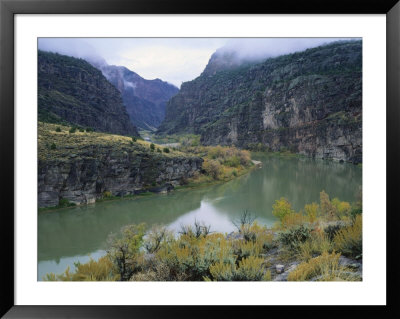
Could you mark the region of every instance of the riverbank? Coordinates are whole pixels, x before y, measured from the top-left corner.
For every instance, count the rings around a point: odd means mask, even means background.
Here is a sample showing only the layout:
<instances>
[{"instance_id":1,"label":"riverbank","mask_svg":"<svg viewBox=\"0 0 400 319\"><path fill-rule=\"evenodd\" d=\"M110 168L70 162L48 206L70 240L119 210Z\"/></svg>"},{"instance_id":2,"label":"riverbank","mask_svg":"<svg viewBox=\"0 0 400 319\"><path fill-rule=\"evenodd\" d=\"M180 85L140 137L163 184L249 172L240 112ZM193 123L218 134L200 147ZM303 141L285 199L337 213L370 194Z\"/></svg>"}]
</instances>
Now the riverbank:
<instances>
[{"instance_id":1,"label":"riverbank","mask_svg":"<svg viewBox=\"0 0 400 319\"><path fill-rule=\"evenodd\" d=\"M283 198L276 200L273 206L273 213L278 220L273 227L269 227L259 224L253 215L245 211L234 223L237 229L229 233L213 232L210 225L195 221L193 225L182 225L177 236L165 226L154 226L149 229L143 224L130 225L122 227L120 235L110 240L106 255L96 260L91 260L87 263L75 265L75 270L68 269L62 274L48 273L44 280L79 281L86 280L107 281L223 281L362 281L362 209L361 202L350 204L335 198L330 200L329 195L322 190L319 203L306 204L301 211L295 211L287 200Z\"/></svg>"},{"instance_id":2,"label":"riverbank","mask_svg":"<svg viewBox=\"0 0 400 319\"><path fill-rule=\"evenodd\" d=\"M85 129L38 122L38 207L41 212L121 198L133 198L150 193L167 193L174 189L200 187L228 181L247 173L253 168L249 152L240 150L233 147L181 147L177 149L155 144L135 138L95 132Z\"/></svg>"}]
</instances>

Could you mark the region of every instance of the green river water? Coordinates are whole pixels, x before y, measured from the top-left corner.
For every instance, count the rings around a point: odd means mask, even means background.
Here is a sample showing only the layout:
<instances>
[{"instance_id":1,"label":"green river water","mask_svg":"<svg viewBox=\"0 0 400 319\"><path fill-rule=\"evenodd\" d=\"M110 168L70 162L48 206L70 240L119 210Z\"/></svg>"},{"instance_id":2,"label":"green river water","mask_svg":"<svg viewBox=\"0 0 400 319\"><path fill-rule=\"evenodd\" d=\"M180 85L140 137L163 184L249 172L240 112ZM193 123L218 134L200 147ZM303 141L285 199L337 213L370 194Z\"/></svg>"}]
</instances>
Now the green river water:
<instances>
[{"instance_id":1,"label":"green river water","mask_svg":"<svg viewBox=\"0 0 400 319\"><path fill-rule=\"evenodd\" d=\"M262 161L264 166L227 183L193 189L178 190L171 193L96 203L92 205L68 208L38 214L38 281L48 272L61 273L69 266L74 269L73 263L78 261L83 262L89 261L89 255L95 259L103 255L108 235L112 232L117 233L122 226L135 223L160 224L168 225L171 229L179 230L182 225L193 224L195 220L211 225L211 230L225 232L229 232L235 229L232 220L238 219L244 210L252 212L262 224L272 225L275 221L272 211L272 206L275 200L285 196L290 201L294 209L299 210L307 203L318 202L320 190L325 190L330 196L351 202L355 201L362 183L362 168L352 164L293 157L277 156L253 155L253 159Z\"/></svg>"}]
</instances>

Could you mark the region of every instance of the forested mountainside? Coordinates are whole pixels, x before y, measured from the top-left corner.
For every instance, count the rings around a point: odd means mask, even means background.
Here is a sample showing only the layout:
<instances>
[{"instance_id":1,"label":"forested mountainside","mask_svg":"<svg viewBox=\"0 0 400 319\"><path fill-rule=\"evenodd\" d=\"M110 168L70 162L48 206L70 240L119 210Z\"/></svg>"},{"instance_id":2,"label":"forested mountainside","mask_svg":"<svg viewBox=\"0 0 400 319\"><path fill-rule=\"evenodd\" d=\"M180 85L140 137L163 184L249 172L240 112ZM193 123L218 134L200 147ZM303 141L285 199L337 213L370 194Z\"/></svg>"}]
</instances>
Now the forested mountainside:
<instances>
[{"instance_id":1,"label":"forested mountainside","mask_svg":"<svg viewBox=\"0 0 400 319\"><path fill-rule=\"evenodd\" d=\"M213 55L203 73L192 81L183 83L178 94L171 98L167 105L166 116L158 131L160 135L168 134L191 133L200 134L202 143L208 145L236 145L240 147L255 149L269 149L273 151L287 150L318 158L329 158L357 163L362 162L362 41L341 41L295 53L268 59L262 62L242 63L238 62L234 53L230 54L225 52L223 59L218 51Z\"/></svg>"},{"instance_id":2,"label":"forested mountainside","mask_svg":"<svg viewBox=\"0 0 400 319\"><path fill-rule=\"evenodd\" d=\"M167 101L173 96L178 93L179 89L173 85L159 79L151 80L147 80L143 78L136 73L122 66L106 65L101 65L99 68L107 78L121 93L123 101L132 122L137 127L148 130L155 130L161 123L165 116L165 110Z\"/></svg>"},{"instance_id":3,"label":"forested mountainside","mask_svg":"<svg viewBox=\"0 0 400 319\"><path fill-rule=\"evenodd\" d=\"M49 52L38 51L38 120L43 122L58 123L81 126L85 128L89 127L97 131L125 135L138 136L139 134L136 128L131 122L128 114L123 104L120 93L103 75L99 70L84 60Z\"/></svg>"}]
</instances>

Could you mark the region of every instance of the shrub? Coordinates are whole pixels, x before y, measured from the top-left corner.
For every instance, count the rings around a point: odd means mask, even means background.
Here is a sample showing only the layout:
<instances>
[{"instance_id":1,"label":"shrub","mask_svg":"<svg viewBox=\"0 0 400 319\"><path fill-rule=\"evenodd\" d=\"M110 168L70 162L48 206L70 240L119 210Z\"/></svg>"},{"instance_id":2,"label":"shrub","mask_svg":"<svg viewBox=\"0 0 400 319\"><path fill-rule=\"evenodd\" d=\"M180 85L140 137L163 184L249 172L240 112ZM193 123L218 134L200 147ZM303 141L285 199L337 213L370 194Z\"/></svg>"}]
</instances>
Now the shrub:
<instances>
[{"instance_id":1,"label":"shrub","mask_svg":"<svg viewBox=\"0 0 400 319\"><path fill-rule=\"evenodd\" d=\"M332 224L325 227L324 230L324 231L328 237L329 240L333 241L334 237L337 233L338 231L344 227L343 224L337 223L336 224Z\"/></svg>"},{"instance_id":2,"label":"shrub","mask_svg":"<svg viewBox=\"0 0 400 319\"><path fill-rule=\"evenodd\" d=\"M340 253L330 253L324 252L322 255L311 259L307 262L304 262L298 265L296 269L289 273L288 277L288 281L304 281L312 279L316 279L319 281L331 281L340 280L340 271L344 269L339 266L339 261Z\"/></svg>"},{"instance_id":3,"label":"shrub","mask_svg":"<svg viewBox=\"0 0 400 319\"><path fill-rule=\"evenodd\" d=\"M161 149L157 148L157 152L160 153L162 153Z\"/></svg>"},{"instance_id":4,"label":"shrub","mask_svg":"<svg viewBox=\"0 0 400 319\"><path fill-rule=\"evenodd\" d=\"M224 161L224 165L231 167L238 167L240 164L240 160L237 156L233 156L229 158Z\"/></svg>"},{"instance_id":5,"label":"shrub","mask_svg":"<svg viewBox=\"0 0 400 319\"><path fill-rule=\"evenodd\" d=\"M311 230L307 227L304 225L300 225L280 233L278 237L279 242L293 251L298 251L299 249L300 244L304 242L310 238L311 236Z\"/></svg>"},{"instance_id":6,"label":"shrub","mask_svg":"<svg viewBox=\"0 0 400 319\"><path fill-rule=\"evenodd\" d=\"M136 142L137 140L137 138L136 137L132 137L132 142Z\"/></svg>"},{"instance_id":7,"label":"shrub","mask_svg":"<svg viewBox=\"0 0 400 319\"><path fill-rule=\"evenodd\" d=\"M116 237L115 235L111 234L108 239L109 246L107 250L107 254L112 261L114 266L114 271L118 274L121 281L128 281L132 275L142 270L143 260L143 255L140 249L143 243L143 239L145 232L145 227L144 223L139 225L129 225L122 228L120 237Z\"/></svg>"},{"instance_id":8,"label":"shrub","mask_svg":"<svg viewBox=\"0 0 400 319\"><path fill-rule=\"evenodd\" d=\"M207 175L211 176L214 180L218 180L220 177L222 173L222 169L221 165L218 161L214 160L210 160L206 158L204 161L202 166L205 171Z\"/></svg>"},{"instance_id":9,"label":"shrub","mask_svg":"<svg viewBox=\"0 0 400 319\"><path fill-rule=\"evenodd\" d=\"M229 263L218 262L210 266L210 274L213 279L217 281L260 281L262 280L267 281L271 280L271 275L270 271L265 271L263 258L253 257L255 256L251 256L243 259L237 265ZM210 280L207 276L204 280Z\"/></svg>"},{"instance_id":10,"label":"shrub","mask_svg":"<svg viewBox=\"0 0 400 319\"><path fill-rule=\"evenodd\" d=\"M55 131L57 132L61 132L61 128L59 127L57 127Z\"/></svg>"},{"instance_id":11,"label":"shrub","mask_svg":"<svg viewBox=\"0 0 400 319\"><path fill-rule=\"evenodd\" d=\"M239 261L243 259L251 256L255 256L259 257L262 252L262 246L257 242L240 240L236 240L233 244L234 253L237 257L238 262Z\"/></svg>"},{"instance_id":12,"label":"shrub","mask_svg":"<svg viewBox=\"0 0 400 319\"><path fill-rule=\"evenodd\" d=\"M335 248L339 251L344 255L357 258L361 257L362 253L362 215L357 215L352 225L345 227L339 231L338 231L333 240Z\"/></svg>"},{"instance_id":13,"label":"shrub","mask_svg":"<svg viewBox=\"0 0 400 319\"><path fill-rule=\"evenodd\" d=\"M168 276L163 280L176 280L179 278L184 278L191 281L201 281L206 277L210 277L210 266L218 262L234 264L235 260L232 247L222 234L211 234L207 236L202 236L196 239L196 236L184 234L170 244L163 247L156 253L157 263L162 263L167 270L165 272Z\"/></svg>"},{"instance_id":14,"label":"shrub","mask_svg":"<svg viewBox=\"0 0 400 319\"><path fill-rule=\"evenodd\" d=\"M162 246L167 244L171 242L173 239L173 233L164 226L154 225L146 235L145 234L144 241L144 245L143 245L147 252L152 253L154 253L158 251Z\"/></svg>"},{"instance_id":15,"label":"shrub","mask_svg":"<svg viewBox=\"0 0 400 319\"><path fill-rule=\"evenodd\" d=\"M183 235L196 237L197 238L204 237L211 233L210 228L211 230L211 225L205 225L205 222L201 223L196 220L195 220L193 229L192 226L188 225L181 225L181 229L180 229L179 233Z\"/></svg>"},{"instance_id":16,"label":"shrub","mask_svg":"<svg viewBox=\"0 0 400 319\"><path fill-rule=\"evenodd\" d=\"M241 165L246 166L251 162L251 159L250 152L246 150L240 150L238 154L239 160Z\"/></svg>"},{"instance_id":17,"label":"shrub","mask_svg":"<svg viewBox=\"0 0 400 319\"><path fill-rule=\"evenodd\" d=\"M155 148L155 144L153 143L150 144L150 149L154 151Z\"/></svg>"},{"instance_id":18,"label":"shrub","mask_svg":"<svg viewBox=\"0 0 400 319\"><path fill-rule=\"evenodd\" d=\"M273 212L272 210L273 215L280 219L281 222L283 219L286 215L294 213L294 211L291 206L291 205L286 198L282 197L281 199L275 201L275 202L273 205Z\"/></svg>"},{"instance_id":19,"label":"shrub","mask_svg":"<svg viewBox=\"0 0 400 319\"><path fill-rule=\"evenodd\" d=\"M331 253L333 250L333 245L326 234L322 231L315 231L311 233L311 237L307 240L299 244L299 254L301 259L307 261L316 255L320 255L326 252Z\"/></svg>"},{"instance_id":20,"label":"shrub","mask_svg":"<svg viewBox=\"0 0 400 319\"><path fill-rule=\"evenodd\" d=\"M75 206L75 203L71 203L68 199L65 198L61 198L59 201L59 202L58 206L61 207L66 207Z\"/></svg>"},{"instance_id":21,"label":"shrub","mask_svg":"<svg viewBox=\"0 0 400 319\"><path fill-rule=\"evenodd\" d=\"M351 208L350 204L349 203L344 201L340 201L338 198L334 198L331 202L332 204L335 209L336 216L339 218L343 218L344 216L348 216L350 212Z\"/></svg>"},{"instance_id":22,"label":"shrub","mask_svg":"<svg viewBox=\"0 0 400 319\"><path fill-rule=\"evenodd\" d=\"M229 263L231 264L220 262L218 262L210 266L210 273L212 278L217 281L233 281L235 278L236 267L235 264Z\"/></svg>"},{"instance_id":23,"label":"shrub","mask_svg":"<svg viewBox=\"0 0 400 319\"><path fill-rule=\"evenodd\" d=\"M321 213L331 219L335 218L336 212L335 208L332 204L329 198L329 196L325 191L321 191L323 192L320 192L320 205Z\"/></svg>"},{"instance_id":24,"label":"shrub","mask_svg":"<svg viewBox=\"0 0 400 319\"><path fill-rule=\"evenodd\" d=\"M55 143L52 143L50 147L51 150L56 150L56 148L57 148Z\"/></svg>"},{"instance_id":25,"label":"shrub","mask_svg":"<svg viewBox=\"0 0 400 319\"><path fill-rule=\"evenodd\" d=\"M301 213L297 213L293 211L292 213L285 214L282 219L281 221L281 225L285 228L290 228L296 226L303 225L303 224L308 222L309 219Z\"/></svg>"},{"instance_id":26,"label":"shrub","mask_svg":"<svg viewBox=\"0 0 400 319\"><path fill-rule=\"evenodd\" d=\"M102 256L98 261L94 261L91 257L89 262L83 264L79 263L75 263L75 272L71 274L69 279L66 275L69 280L76 281L115 281L118 277L113 271L113 265L107 256Z\"/></svg>"},{"instance_id":27,"label":"shrub","mask_svg":"<svg viewBox=\"0 0 400 319\"><path fill-rule=\"evenodd\" d=\"M95 130L93 128L89 127L87 129L86 127L86 132L92 132Z\"/></svg>"},{"instance_id":28,"label":"shrub","mask_svg":"<svg viewBox=\"0 0 400 319\"><path fill-rule=\"evenodd\" d=\"M170 153L170 152L169 148L165 147L163 150L164 153Z\"/></svg>"},{"instance_id":29,"label":"shrub","mask_svg":"<svg viewBox=\"0 0 400 319\"><path fill-rule=\"evenodd\" d=\"M76 127L71 127L69 131L70 134L71 132L71 134L76 132L77 127L76 129Z\"/></svg>"},{"instance_id":30,"label":"shrub","mask_svg":"<svg viewBox=\"0 0 400 319\"><path fill-rule=\"evenodd\" d=\"M313 223L317 218L318 214L319 206L317 203L313 202L312 204L306 204L304 208L306 214L310 222Z\"/></svg>"},{"instance_id":31,"label":"shrub","mask_svg":"<svg viewBox=\"0 0 400 319\"><path fill-rule=\"evenodd\" d=\"M86 131L82 128L79 128L80 133L81 132L85 132Z\"/></svg>"},{"instance_id":32,"label":"shrub","mask_svg":"<svg viewBox=\"0 0 400 319\"><path fill-rule=\"evenodd\" d=\"M111 198L112 196L112 195L111 191L104 191L103 194L103 198Z\"/></svg>"}]
</instances>

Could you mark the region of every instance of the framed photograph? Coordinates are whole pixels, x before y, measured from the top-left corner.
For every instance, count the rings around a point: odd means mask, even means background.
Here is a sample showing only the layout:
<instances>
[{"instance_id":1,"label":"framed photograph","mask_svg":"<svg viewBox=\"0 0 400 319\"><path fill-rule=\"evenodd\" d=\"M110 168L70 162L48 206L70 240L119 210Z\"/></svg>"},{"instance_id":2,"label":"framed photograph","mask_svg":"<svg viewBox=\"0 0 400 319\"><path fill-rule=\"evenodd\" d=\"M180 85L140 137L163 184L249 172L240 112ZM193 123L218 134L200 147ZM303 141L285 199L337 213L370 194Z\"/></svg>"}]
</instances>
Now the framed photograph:
<instances>
[{"instance_id":1,"label":"framed photograph","mask_svg":"<svg viewBox=\"0 0 400 319\"><path fill-rule=\"evenodd\" d=\"M35 317L117 317L202 316L230 312L243 315L257 308L246 306L269 306L268 313L307 314L313 305L319 311L351 316L367 312L386 317L398 313L393 290L398 281L394 275L395 228L394 183L398 176L399 90L400 5L395 1L351 1L342 7L333 1L317 4L310 1L225 7L221 4L145 1L1 1L1 124L3 199L4 241L1 314L6 318Z\"/></svg>"}]
</instances>

